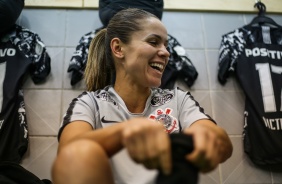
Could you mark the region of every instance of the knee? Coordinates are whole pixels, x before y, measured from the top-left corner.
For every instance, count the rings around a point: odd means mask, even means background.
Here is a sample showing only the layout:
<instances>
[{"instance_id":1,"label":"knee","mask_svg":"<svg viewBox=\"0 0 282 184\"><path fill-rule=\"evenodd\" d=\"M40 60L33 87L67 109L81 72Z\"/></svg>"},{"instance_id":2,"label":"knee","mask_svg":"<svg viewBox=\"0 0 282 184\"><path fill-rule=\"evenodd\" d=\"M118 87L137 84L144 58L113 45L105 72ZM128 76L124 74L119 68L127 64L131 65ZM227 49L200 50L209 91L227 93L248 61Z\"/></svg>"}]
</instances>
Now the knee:
<instances>
[{"instance_id":1,"label":"knee","mask_svg":"<svg viewBox=\"0 0 282 184\"><path fill-rule=\"evenodd\" d=\"M61 148L53 164L52 171L52 177L55 183L84 183L83 181L104 181L103 175L99 172L107 173L111 173L109 158L103 148L97 143L93 141L84 139L86 140L78 140L70 143ZM106 178L106 180L112 180L108 179ZM85 182L86 183L90 182Z\"/></svg>"},{"instance_id":2,"label":"knee","mask_svg":"<svg viewBox=\"0 0 282 184\"><path fill-rule=\"evenodd\" d=\"M68 144L61 148L53 164L53 169L52 167L53 172L61 172L65 170L66 169L71 172L71 170L77 171L80 167L81 170L91 170L95 165L97 166L105 164L108 164L108 157L106 153L102 147L97 143L93 141L87 140L79 140Z\"/></svg>"},{"instance_id":3,"label":"knee","mask_svg":"<svg viewBox=\"0 0 282 184\"><path fill-rule=\"evenodd\" d=\"M75 161L79 161L80 163L84 162L88 162L88 164L91 159L99 158L97 159L103 158L107 158L107 155L103 148L97 143L93 141L84 139L86 140L78 140L68 144L60 149L57 156L57 160L60 161L68 163L74 163Z\"/></svg>"}]
</instances>

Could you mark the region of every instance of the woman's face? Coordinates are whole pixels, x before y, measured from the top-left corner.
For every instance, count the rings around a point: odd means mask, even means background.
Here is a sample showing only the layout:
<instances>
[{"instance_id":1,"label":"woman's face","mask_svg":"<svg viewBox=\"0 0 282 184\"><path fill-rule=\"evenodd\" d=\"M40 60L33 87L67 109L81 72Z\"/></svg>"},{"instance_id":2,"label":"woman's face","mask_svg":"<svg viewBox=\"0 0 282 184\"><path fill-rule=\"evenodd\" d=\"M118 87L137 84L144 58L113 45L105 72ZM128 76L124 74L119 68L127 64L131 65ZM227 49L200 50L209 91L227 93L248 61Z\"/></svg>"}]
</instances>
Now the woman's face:
<instances>
[{"instance_id":1,"label":"woman's face","mask_svg":"<svg viewBox=\"0 0 282 184\"><path fill-rule=\"evenodd\" d=\"M167 32L164 26L161 21L155 18L148 18L139 22L142 26L142 30L134 33L131 37L129 44L124 44L122 48L123 49L124 57L123 63L122 65L125 73L123 74L125 81L131 84L138 85L146 87L159 87L161 83L161 78L170 55L166 48L167 46Z\"/></svg>"}]
</instances>

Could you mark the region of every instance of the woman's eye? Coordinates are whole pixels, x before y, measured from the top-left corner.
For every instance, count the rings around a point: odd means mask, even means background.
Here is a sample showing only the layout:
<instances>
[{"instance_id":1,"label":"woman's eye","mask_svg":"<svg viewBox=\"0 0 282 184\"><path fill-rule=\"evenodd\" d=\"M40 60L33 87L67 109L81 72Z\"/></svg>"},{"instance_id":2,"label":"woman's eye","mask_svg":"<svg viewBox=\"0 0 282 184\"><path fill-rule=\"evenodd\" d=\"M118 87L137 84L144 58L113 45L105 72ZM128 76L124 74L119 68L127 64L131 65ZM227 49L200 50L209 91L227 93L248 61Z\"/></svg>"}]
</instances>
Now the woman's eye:
<instances>
[{"instance_id":1,"label":"woman's eye","mask_svg":"<svg viewBox=\"0 0 282 184\"><path fill-rule=\"evenodd\" d=\"M157 41L149 41L150 44L155 46L156 44L157 46Z\"/></svg>"}]
</instances>

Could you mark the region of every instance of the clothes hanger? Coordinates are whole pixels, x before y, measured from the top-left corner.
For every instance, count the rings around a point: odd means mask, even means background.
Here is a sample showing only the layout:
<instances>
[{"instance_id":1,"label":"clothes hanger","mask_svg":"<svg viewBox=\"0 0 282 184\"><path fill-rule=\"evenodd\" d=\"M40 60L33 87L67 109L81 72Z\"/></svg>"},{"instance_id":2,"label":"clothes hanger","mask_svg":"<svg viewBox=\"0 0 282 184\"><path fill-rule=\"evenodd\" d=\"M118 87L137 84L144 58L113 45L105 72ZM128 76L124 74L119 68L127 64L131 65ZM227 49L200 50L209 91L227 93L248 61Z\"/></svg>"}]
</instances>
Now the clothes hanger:
<instances>
[{"instance_id":1,"label":"clothes hanger","mask_svg":"<svg viewBox=\"0 0 282 184\"><path fill-rule=\"evenodd\" d=\"M248 26L252 26L257 25L255 24L262 25L267 24L278 28L282 28L282 26L276 23L272 18L265 16L266 8L265 4L260 1L257 1L254 6L254 7L258 8L259 11L257 16L254 18L253 19L248 25Z\"/></svg>"}]
</instances>

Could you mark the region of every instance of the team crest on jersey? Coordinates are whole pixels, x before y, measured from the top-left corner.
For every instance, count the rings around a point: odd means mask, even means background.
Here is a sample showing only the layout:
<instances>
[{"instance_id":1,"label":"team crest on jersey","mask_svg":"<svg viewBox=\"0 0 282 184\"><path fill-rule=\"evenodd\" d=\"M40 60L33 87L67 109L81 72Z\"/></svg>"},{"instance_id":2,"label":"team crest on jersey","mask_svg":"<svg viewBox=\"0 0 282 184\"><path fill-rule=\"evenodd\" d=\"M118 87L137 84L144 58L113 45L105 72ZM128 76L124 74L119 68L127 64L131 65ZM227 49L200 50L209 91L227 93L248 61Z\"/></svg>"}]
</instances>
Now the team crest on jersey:
<instances>
[{"instance_id":1,"label":"team crest on jersey","mask_svg":"<svg viewBox=\"0 0 282 184\"><path fill-rule=\"evenodd\" d=\"M152 114L148 117L151 119L156 120L162 122L165 128L167 133L179 132L179 124L177 119L172 116L171 117L172 109L168 108L164 109L166 110L158 109L155 114Z\"/></svg>"},{"instance_id":2,"label":"team crest on jersey","mask_svg":"<svg viewBox=\"0 0 282 184\"><path fill-rule=\"evenodd\" d=\"M151 100L151 105L154 106L160 106L167 103L173 98L174 94L172 91L168 90L163 90L159 89L158 93L153 96Z\"/></svg>"},{"instance_id":3,"label":"team crest on jersey","mask_svg":"<svg viewBox=\"0 0 282 184\"><path fill-rule=\"evenodd\" d=\"M97 98L101 100L113 103L114 105L118 105L117 104L110 96L108 92L98 92L96 95Z\"/></svg>"}]
</instances>

